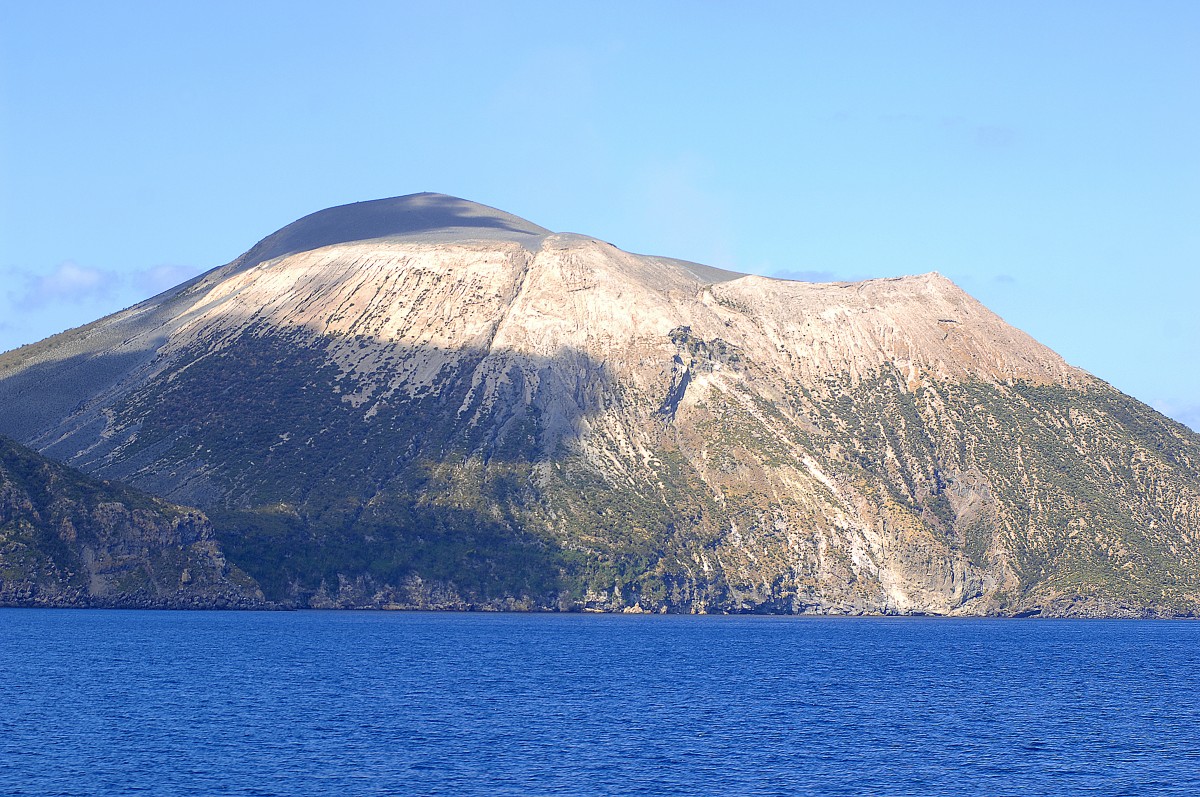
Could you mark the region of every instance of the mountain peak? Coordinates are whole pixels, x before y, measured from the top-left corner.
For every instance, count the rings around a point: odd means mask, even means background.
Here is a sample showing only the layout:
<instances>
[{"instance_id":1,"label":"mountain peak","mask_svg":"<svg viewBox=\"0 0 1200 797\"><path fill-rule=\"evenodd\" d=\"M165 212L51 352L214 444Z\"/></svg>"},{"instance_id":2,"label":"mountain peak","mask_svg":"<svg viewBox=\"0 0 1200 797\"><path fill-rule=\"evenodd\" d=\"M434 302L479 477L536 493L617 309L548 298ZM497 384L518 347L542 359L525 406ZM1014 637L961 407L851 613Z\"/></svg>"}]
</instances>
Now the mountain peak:
<instances>
[{"instance_id":1,"label":"mountain peak","mask_svg":"<svg viewBox=\"0 0 1200 797\"><path fill-rule=\"evenodd\" d=\"M1004 321L938 273L855 282L809 283L725 272L678 260L632 254L587 236L553 233L502 211L440 194L417 194L329 208L288 225L230 264L123 312L0 357L0 431L100 478L117 479L210 513L217 543L273 600L305 606L475 607L693 611L1147 614L1200 613L1200 438L1076 368ZM0 577L14 555L0 543ZM7 487L0 472L0 522Z\"/></svg>"},{"instance_id":2,"label":"mountain peak","mask_svg":"<svg viewBox=\"0 0 1200 797\"><path fill-rule=\"evenodd\" d=\"M512 214L475 202L439 193L424 192L409 195L359 202L328 208L308 215L284 227L262 240L240 258L240 267L248 267L280 257L342 243L398 238L433 241L470 239L512 240L535 248L550 231Z\"/></svg>"}]
</instances>

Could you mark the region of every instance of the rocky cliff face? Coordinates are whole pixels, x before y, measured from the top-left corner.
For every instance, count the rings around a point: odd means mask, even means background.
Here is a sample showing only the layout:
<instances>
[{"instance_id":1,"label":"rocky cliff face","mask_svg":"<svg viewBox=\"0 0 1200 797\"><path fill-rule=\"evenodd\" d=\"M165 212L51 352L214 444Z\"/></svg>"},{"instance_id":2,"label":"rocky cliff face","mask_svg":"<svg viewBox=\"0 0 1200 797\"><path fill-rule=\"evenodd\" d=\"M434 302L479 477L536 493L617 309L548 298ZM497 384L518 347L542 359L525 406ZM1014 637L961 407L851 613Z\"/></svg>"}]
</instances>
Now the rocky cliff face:
<instances>
[{"instance_id":1,"label":"rocky cliff face","mask_svg":"<svg viewBox=\"0 0 1200 797\"><path fill-rule=\"evenodd\" d=\"M124 487L97 482L0 437L0 606L185 608L260 607L267 604L251 578L226 562L207 519L198 512L174 506Z\"/></svg>"},{"instance_id":2,"label":"rocky cliff face","mask_svg":"<svg viewBox=\"0 0 1200 797\"><path fill-rule=\"evenodd\" d=\"M257 578L269 596L309 605L550 608L695 611L1166 614L1195 612L1200 593L1200 437L1063 361L936 274L849 284L807 284L736 274L684 262L629 254L592 238L551 232L493 209L438 195L418 195L322 211L283 229L232 263L129 310L0 357L0 430L91 473L124 481L210 513L229 556Z\"/></svg>"}]
</instances>

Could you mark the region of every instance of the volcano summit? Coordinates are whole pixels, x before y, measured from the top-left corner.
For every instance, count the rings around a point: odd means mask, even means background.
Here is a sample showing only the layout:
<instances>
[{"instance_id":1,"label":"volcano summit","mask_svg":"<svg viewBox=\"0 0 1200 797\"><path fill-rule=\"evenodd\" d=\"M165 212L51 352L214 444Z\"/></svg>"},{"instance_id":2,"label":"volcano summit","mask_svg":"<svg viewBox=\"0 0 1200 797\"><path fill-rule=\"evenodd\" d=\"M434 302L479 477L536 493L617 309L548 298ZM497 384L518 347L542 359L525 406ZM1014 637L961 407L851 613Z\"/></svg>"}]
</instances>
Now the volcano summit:
<instances>
[{"instance_id":1,"label":"volcano summit","mask_svg":"<svg viewBox=\"0 0 1200 797\"><path fill-rule=\"evenodd\" d=\"M1200 601L1200 436L1068 364L937 274L851 283L809 284L734 273L669 258L634 255L587 236L554 233L496 209L437 194L419 194L322 210L274 233L236 260L127 310L0 356L0 432L81 471L205 511L227 559L254 578L268 599L298 606L569 609L706 612L1162 615L1195 614Z\"/></svg>"}]
</instances>

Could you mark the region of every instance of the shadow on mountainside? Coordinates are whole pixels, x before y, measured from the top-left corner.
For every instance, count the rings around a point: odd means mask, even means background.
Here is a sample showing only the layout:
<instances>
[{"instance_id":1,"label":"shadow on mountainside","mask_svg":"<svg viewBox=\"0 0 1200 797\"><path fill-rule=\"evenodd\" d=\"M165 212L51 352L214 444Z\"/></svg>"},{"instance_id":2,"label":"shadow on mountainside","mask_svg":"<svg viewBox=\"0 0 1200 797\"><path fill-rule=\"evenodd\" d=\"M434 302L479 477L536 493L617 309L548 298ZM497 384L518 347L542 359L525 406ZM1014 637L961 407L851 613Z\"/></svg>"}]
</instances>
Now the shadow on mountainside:
<instances>
[{"instance_id":1,"label":"shadow on mountainside","mask_svg":"<svg viewBox=\"0 0 1200 797\"><path fill-rule=\"evenodd\" d=\"M301 218L260 241L237 262L244 269L280 257L342 243L397 237L419 237L444 233L448 239L488 238L510 240L532 245L551 232L516 216L493 208L442 194L424 193L399 197L361 202L325 209Z\"/></svg>"},{"instance_id":2,"label":"shadow on mountainside","mask_svg":"<svg viewBox=\"0 0 1200 797\"><path fill-rule=\"evenodd\" d=\"M0 436L0 606L110 607L115 608L262 608L265 602L244 572L230 567L216 545L208 519L192 510L172 505L124 485L96 480Z\"/></svg>"},{"instance_id":3,"label":"shadow on mountainside","mask_svg":"<svg viewBox=\"0 0 1200 797\"><path fill-rule=\"evenodd\" d=\"M120 383L152 360L155 352L148 350L122 353L79 354L59 360L38 363L0 380L0 433L44 451L46 439L42 436L47 429L57 429L62 420L79 412L87 404L106 392L116 389ZM61 451L49 452L51 457L64 458Z\"/></svg>"},{"instance_id":4,"label":"shadow on mountainside","mask_svg":"<svg viewBox=\"0 0 1200 797\"><path fill-rule=\"evenodd\" d=\"M255 577L271 599L304 605L441 607L550 608L581 598L595 580L621 583L630 603L638 600L640 579L661 556L671 536L689 525L670 508L640 509L658 502L628 493L617 515L602 473L585 474L573 446L587 417L598 413L604 369L580 352L566 352L555 358L419 347L404 349L370 338L269 335L253 329L225 349L184 351L159 376L138 385L137 363L115 355L86 355L35 365L19 374L22 391L13 393L23 440L76 467L206 511L230 560ZM615 525L638 542L572 547L549 519L545 508L559 500L569 501L594 526ZM385 348L379 369L345 375L329 355L332 346L345 354ZM411 392L386 390L404 366L435 362L433 383ZM60 421L29 430L31 413L45 420L38 393L71 386L69 401L54 403ZM548 486L539 479L539 464L555 463ZM376 397L358 406L347 397L374 392ZM105 372L104 381L73 378Z\"/></svg>"},{"instance_id":5,"label":"shadow on mountainside","mask_svg":"<svg viewBox=\"0 0 1200 797\"><path fill-rule=\"evenodd\" d=\"M71 385L74 413L36 432L41 451L100 477L116 479L208 513L232 562L258 578L269 599L324 606L402 605L417 608L578 608L602 592L608 609L629 606L742 610L725 570L689 567L707 559L733 524L747 532L771 521L750 493L754 466L800 466L793 453L760 447L760 427L725 424L710 441L714 464L746 502L740 509L719 499L679 443L673 412L654 412L690 388L665 359L658 395L635 394L583 351L567 350L549 358L510 351L453 350L259 325L222 347L182 350L149 382L115 354L34 365L20 374L22 390L4 392L0 426L30 414L47 392ZM943 384L938 388L943 408L934 419L891 377L884 375L853 385L848 381L811 405L824 446L833 440L848 456L837 468L888 493L913 525L947 536L985 562L996 523L965 525L955 503L971 499L976 481L1003 506L1015 528L1041 528L1057 535L1045 545L1030 538L1012 553L1024 588L1102 592L1152 604L1160 587L1188 588L1200 566L1188 560L1181 578L1166 530L1195 528L1170 517L1171 507L1191 505L1200 454L1200 438L1113 390L1078 391L1037 385ZM595 456L617 448L621 435L602 437L624 418L639 426L655 456L645 461ZM1076 516L1115 535L1107 549L1070 534ZM714 355L710 345L677 334L668 341L697 359ZM1142 575L1127 575L1107 550L1130 549ZM105 373L110 389L62 378L62 373ZM1094 421L1081 431L1070 424L1080 412ZM1129 442L1136 443L1148 458L1130 461ZM578 444L588 428L590 451Z\"/></svg>"}]
</instances>

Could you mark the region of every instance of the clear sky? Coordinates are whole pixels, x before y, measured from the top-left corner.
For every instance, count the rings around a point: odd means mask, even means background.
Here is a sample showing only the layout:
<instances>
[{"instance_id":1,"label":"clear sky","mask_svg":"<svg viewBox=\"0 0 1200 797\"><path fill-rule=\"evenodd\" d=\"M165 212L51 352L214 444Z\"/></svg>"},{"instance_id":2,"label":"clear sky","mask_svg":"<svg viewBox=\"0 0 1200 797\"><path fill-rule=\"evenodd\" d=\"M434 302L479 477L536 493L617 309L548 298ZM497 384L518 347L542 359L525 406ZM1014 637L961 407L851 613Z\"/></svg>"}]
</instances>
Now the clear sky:
<instances>
[{"instance_id":1,"label":"clear sky","mask_svg":"<svg viewBox=\"0 0 1200 797\"><path fill-rule=\"evenodd\" d=\"M15 347L122 308L194 274L225 263L277 228L324 206L434 190L493 205L555 230L588 233L631 251L674 256L743 271L810 279L847 279L942 271L1010 322L1113 385L1200 430L1200 3L1191 0L942 2L427 2L72 2L0 0L0 350Z\"/></svg>"}]
</instances>

